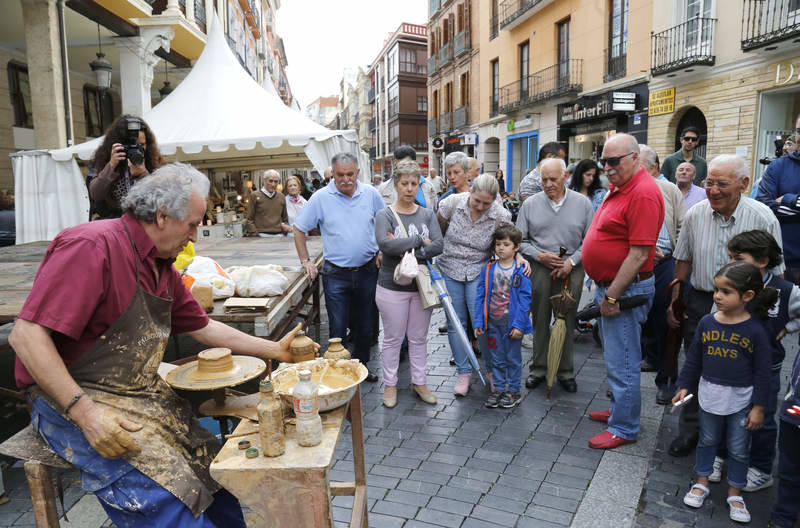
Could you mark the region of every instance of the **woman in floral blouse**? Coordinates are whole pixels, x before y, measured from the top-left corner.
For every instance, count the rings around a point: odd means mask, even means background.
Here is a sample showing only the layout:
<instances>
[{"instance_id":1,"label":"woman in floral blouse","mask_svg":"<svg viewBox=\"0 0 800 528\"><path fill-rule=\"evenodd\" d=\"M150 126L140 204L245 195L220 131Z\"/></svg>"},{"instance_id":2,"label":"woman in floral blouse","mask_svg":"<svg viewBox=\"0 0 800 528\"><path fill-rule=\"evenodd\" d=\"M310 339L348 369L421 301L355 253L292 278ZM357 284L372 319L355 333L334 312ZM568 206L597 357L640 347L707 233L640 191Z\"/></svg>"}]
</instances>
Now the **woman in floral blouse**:
<instances>
[{"instance_id":1,"label":"woman in floral blouse","mask_svg":"<svg viewBox=\"0 0 800 528\"><path fill-rule=\"evenodd\" d=\"M492 175L484 174L474 180L470 191L449 196L439 203L438 219L444 236L443 254L437 258L436 263L444 278L450 298L463 328L467 329L467 321L473 319L477 287L480 271L492 256L493 233L498 226L505 224L512 225L510 213L496 199L499 187L496 179ZM448 339L456 364L458 376L453 392L459 397L468 393L472 369L462 343L458 339L454 330L456 322L448 321ZM479 341L488 368L491 362L484 335ZM528 262L518 254L516 259L529 271Z\"/></svg>"}]
</instances>

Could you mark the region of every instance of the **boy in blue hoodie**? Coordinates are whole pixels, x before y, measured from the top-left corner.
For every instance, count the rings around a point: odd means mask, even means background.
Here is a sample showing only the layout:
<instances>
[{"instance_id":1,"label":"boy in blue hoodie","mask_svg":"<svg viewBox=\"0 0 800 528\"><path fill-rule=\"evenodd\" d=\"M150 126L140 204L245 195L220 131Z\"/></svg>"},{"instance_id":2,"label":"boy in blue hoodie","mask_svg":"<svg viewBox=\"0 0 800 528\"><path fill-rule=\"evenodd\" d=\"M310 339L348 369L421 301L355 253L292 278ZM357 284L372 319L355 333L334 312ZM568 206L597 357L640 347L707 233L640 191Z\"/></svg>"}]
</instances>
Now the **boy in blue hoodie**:
<instances>
[{"instance_id":1,"label":"boy in blue hoodie","mask_svg":"<svg viewBox=\"0 0 800 528\"><path fill-rule=\"evenodd\" d=\"M523 335L533 331L528 312L531 301L531 280L524 276L522 267L516 263L515 257L520 248L522 232L512 225L503 225L496 229L493 239L497 260L488 262L478 280L475 316L473 323L476 336L487 333L492 369L492 392L485 404L489 408L512 408L519 404L522 375L521 340Z\"/></svg>"},{"instance_id":2,"label":"boy in blue hoodie","mask_svg":"<svg viewBox=\"0 0 800 528\"><path fill-rule=\"evenodd\" d=\"M781 406L780 419L780 431L778 443L779 459L778 469L779 473L778 498L776 503L771 510L769 527L782 528L793 528L800 516L800 353L795 359L787 393Z\"/></svg>"}]
</instances>

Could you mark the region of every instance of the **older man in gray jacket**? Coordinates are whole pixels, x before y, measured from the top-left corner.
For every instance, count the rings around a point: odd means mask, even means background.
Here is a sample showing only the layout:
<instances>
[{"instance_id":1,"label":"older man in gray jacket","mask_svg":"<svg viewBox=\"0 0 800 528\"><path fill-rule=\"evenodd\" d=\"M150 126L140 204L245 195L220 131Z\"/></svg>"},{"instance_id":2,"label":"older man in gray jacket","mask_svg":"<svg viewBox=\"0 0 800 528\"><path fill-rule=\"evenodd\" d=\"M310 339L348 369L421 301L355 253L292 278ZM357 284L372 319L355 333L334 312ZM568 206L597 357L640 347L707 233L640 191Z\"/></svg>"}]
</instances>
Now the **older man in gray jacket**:
<instances>
[{"instance_id":1,"label":"older man in gray jacket","mask_svg":"<svg viewBox=\"0 0 800 528\"><path fill-rule=\"evenodd\" d=\"M520 251L531 262L532 300L531 305L534 327L534 354L526 387L535 388L545 380L552 309L549 296L558 294L568 281L567 287L575 300L580 298L585 273L581 261L581 247L592 220L593 208L589 199L583 195L565 187L566 169L564 161L559 158L548 158L542 162L540 169L543 192L535 194L523 203L517 221L517 227L524 233ZM566 315L566 338L557 376L559 383L566 392L577 392L573 364L573 343L571 338L576 324L576 307Z\"/></svg>"}]
</instances>

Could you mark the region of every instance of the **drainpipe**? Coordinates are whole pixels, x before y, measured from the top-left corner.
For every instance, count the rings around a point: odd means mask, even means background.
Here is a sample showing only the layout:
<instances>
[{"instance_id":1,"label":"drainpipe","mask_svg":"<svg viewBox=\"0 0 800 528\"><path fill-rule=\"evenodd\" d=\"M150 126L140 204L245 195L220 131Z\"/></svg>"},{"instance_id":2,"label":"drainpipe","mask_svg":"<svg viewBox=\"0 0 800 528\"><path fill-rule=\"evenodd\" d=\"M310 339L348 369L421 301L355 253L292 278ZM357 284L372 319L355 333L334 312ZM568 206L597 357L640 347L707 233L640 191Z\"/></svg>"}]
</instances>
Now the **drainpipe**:
<instances>
[{"instance_id":1,"label":"drainpipe","mask_svg":"<svg viewBox=\"0 0 800 528\"><path fill-rule=\"evenodd\" d=\"M59 32L61 47L62 86L63 92L67 147L72 146L74 141L73 136L72 118L71 95L68 64L64 9L64 0L57 0L57 7Z\"/></svg>"}]
</instances>

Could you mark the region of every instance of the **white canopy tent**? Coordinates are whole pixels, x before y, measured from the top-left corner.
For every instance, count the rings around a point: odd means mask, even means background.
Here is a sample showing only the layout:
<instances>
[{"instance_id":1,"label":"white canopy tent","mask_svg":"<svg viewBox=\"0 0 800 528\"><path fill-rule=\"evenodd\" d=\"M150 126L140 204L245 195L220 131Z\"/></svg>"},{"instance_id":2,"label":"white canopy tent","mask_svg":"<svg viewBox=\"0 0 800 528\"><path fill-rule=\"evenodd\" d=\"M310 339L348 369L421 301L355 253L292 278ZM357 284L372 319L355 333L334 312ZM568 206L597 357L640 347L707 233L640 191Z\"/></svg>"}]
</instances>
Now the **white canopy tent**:
<instances>
[{"instance_id":1,"label":"white canopy tent","mask_svg":"<svg viewBox=\"0 0 800 528\"><path fill-rule=\"evenodd\" d=\"M315 168L321 175L335 153L349 152L359 160L360 181L370 182L370 167L368 157L359 147L357 134L352 130L328 130L285 105L274 92L268 92L254 81L234 57L227 44L216 14L212 21L205 49L188 75L173 92L142 117L154 132L161 152L167 160L191 163L199 169L248 170L275 168ZM89 200L84 180L75 157L88 161L102 142L102 137L69 148L44 151L23 151L11 155L15 181L17 244L51 239L62 229L88 220Z\"/></svg>"}]
</instances>

